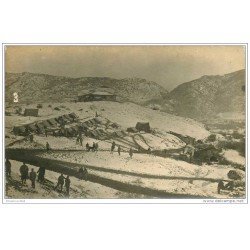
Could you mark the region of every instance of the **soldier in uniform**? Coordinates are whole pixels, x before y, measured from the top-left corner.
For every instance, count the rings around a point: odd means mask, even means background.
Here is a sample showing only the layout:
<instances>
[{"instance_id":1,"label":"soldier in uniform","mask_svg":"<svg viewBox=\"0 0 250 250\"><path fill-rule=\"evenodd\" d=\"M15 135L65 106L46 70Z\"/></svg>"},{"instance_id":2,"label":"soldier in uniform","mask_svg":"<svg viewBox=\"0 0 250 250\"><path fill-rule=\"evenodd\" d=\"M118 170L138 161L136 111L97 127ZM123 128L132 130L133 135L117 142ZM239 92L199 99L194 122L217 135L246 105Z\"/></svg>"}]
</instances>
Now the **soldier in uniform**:
<instances>
[{"instance_id":1,"label":"soldier in uniform","mask_svg":"<svg viewBox=\"0 0 250 250\"><path fill-rule=\"evenodd\" d=\"M65 181L66 193L68 197L69 195L70 186L71 180L69 179L69 175L67 175L66 179L65 177Z\"/></svg>"},{"instance_id":2,"label":"soldier in uniform","mask_svg":"<svg viewBox=\"0 0 250 250\"><path fill-rule=\"evenodd\" d=\"M60 189L59 189L61 193L63 188L64 182L64 177L62 173L58 178L58 180L57 184L55 188L56 190L59 186Z\"/></svg>"},{"instance_id":3,"label":"soldier in uniform","mask_svg":"<svg viewBox=\"0 0 250 250\"><path fill-rule=\"evenodd\" d=\"M5 169L6 177L11 177L11 163L8 158L7 160L6 158L5 165Z\"/></svg>"},{"instance_id":4,"label":"soldier in uniform","mask_svg":"<svg viewBox=\"0 0 250 250\"><path fill-rule=\"evenodd\" d=\"M30 179L32 184L32 188L35 188L36 174L36 173L32 167L30 174Z\"/></svg>"},{"instance_id":5,"label":"soldier in uniform","mask_svg":"<svg viewBox=\"0 0 250 250\"><path fill-rule=\"evenodd\" d=\"M22 184L26 183L26 181L28 178L28 167L23 161L23 165L21 166L19 170L20 170L21 178L21 180Z\"/></svg>"}]
</instances>

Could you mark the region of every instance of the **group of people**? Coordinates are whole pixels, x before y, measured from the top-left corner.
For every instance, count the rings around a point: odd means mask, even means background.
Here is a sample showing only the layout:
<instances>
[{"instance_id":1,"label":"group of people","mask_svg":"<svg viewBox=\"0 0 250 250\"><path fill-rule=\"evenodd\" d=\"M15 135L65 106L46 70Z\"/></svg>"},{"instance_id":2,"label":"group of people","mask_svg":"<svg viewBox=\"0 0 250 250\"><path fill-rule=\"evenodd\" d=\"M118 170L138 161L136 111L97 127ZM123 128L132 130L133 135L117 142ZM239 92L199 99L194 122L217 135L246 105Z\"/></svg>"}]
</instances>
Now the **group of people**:
<instances>
[{"instance_id":1,"label":"group of people","mask_svg":"<svg viewBox=\"0 0 250 250\"><path fill-rule=\"evenodd\" d=\"M64 177L64 176L62 173L58 178L57 184L56 185L54 189L55 190L59 190L61 193L63 190L64 185L66 190L66 195L69 196L70 187L71 181L68 174L67 177ZM77 174L79 178L84 180L87 181L88 177L88 172L86 168L84 167L80 167Z\"/></svg>"},{"instance_id":2,"label":"group of people","mask_svg":"<svg viewBox=\"0 0 250 250\"><path fill-rule=\"evenodd\" d=\"M57 184L54 189L55 189L55 190L59 188L59 190L61 193L64 185L65 185L66 190L66 194L69 196L70 185L71 181L68 174L67 177L63 177L65 176L62 174L58 177L58 180Z\"/></svg>"},{"instance_id":3,"label":"group of people","mask_svg":"<svg viewBox=\"0 0 250 250\"><path fill-rule=\"evenodd\" d=\"M120 145L115 145L117 144L113 141L111 145L111 151L110 152L112 155L115 150L116 146L117 146L117 151L120 157L121 153L121 146ZM133 156L133 150L131 147L129 150L129 155L131 159Z\"/></svg>"},{"instance_id":4,"label":"group of people","mask_svg":"<svg viewBox=\"0 0 250 250\"><path fill-rule=\"evenodd\" d=\"M26 180L29 179L30 179L32 188L35 188L36 179L37 175L35 171L34 172L34 168L33 167L29 173L29 169L28 167L25 163L24 161L23 164L21 166L19 170L21 175L21 182L23 185L26 184Z\"/></svg>"},{"instance_id":5,"label":"group of people","mask_svg":"<svg viewBox=\"0 0 250 250\"><path fill-rule=\"evenodd\" d=\"M44 167L40 167L37 173L34 171L34 168L32 168L30 172L28 166L23 162L19 169L21 180L22 185L26 184L27 179L28 179L32 182L31 183L32 188L35 188L36 181L36 177L39 183L40 182L43 183L45 179L45 169ZM7 158L5 162L5 173L7 178L11 178L11 170L12 166L10 160ZM38 173L38 178L37 178L37 174Z\"/></svg>"},{"instance_id":6,"label":"group of people","mask_svg":"<svg viewBox=\"0 0 250 250\"><path fill-rule=\"evenodd\" d=\"M99 147L99 146L97 142L95 143L94 141L91 147L87 141L86 145L86 149L89 153L89 151L94 151L92 152L97 151L98 151Z\"/></svg>"}]
</instances>

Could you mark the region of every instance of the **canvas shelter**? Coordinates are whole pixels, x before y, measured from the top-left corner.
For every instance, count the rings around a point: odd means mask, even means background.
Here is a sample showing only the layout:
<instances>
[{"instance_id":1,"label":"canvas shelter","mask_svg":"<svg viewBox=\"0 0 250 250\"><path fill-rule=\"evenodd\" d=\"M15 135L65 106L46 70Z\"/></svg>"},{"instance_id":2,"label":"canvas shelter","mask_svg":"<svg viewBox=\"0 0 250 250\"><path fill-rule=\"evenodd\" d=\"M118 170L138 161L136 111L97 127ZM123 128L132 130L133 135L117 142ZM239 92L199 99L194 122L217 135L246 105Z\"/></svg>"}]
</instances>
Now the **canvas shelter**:
<instances>
[{"instance_id":1,"label":"canvas shelter","mask_svg":"<svg viewBox=\"0 0 250 250\"><path fill-rule=\"evenodd\" d=\"M47 120L49 124L50 123L52 126L56 126L58 124L54 118L49 119Z\"/></svg>"},{"instance_id":2,"label":"canvas shelter","mask_svg":"<svg viewBox=\"0 0 250 250\"><path fill-rule=\"evenodd\" d=\"M96 92L89 93L79 96L78 97L78 102L83 102L100 101L116 101L116 95L108 92L102 91L94 91Z\"/></svg>"},{"instance_id":3,"label":"canvas shelter","mask_svg":"<svg viewBox=\"0 0 250 250\"><path fill-rule=\"evenodd\" d=\"M14 134L19 135L24 135L26 132L26 127L24 126L15 126L13 129Z\"/></svg>"},{"instance_id":4,"label":"canvas shelter","mask_svg":"<svg viewBox=\"0 0 250 250\"><path fill-rule=\"evenodd\" d=\"M43 123L44 127L48 128L51 127L50 123L46 120L45 120L41 123Z\"/></svg>"},{"instance_id":5,"label":"canvas shelter","mask_svg":"<svg viewBox=\"0 0 250 250\"><path fill-rule=\"evenodd\" d=\"M26 108L24 112L24 116L33 116L37 117L38 115L38 113L39 109L34 109Z\"/></svg>"},{"instance_id":6,"label":"canvas shelter","mask_svg":"<svg viewBox=\"0 0 250 250\"><path fill-rule=\"evenodd\" d=\"M41 123L37 123L36 125L38 129L38 132L41 133L45 133L45 129L44 125L40 122Z\"/></svg>"},{"instance_id":7,"label":"canvas shelter","mask_svg":"<svg viewBox=\"0 0 250 250\"><path fill-rule=\"evenodd\" d=\"M37 132L37 128L35 124L30 124L26 127L30 130L29 131L33 132Z\"/></svg>"},{"instance_id":8,"label":"canvas shelter","mask_svg":"<svg viewBox=\"0 0 250 250\"><path fill-rule=\"evenodd\" d=\"M137 123L135 128L139 131L150 132L150 127L149 122L137 122Z\"/></svg>"},{"instance_id":9,"label":"canvas shelter","mask_svg":"<svg viewBox=\"0 0 250 250\"><path fill-rule=\"evenodd\" d=\"M127 127L127 132L137 133L139 131L134 127L129 127L128 129Z\"/></svg>"}]
</instances>

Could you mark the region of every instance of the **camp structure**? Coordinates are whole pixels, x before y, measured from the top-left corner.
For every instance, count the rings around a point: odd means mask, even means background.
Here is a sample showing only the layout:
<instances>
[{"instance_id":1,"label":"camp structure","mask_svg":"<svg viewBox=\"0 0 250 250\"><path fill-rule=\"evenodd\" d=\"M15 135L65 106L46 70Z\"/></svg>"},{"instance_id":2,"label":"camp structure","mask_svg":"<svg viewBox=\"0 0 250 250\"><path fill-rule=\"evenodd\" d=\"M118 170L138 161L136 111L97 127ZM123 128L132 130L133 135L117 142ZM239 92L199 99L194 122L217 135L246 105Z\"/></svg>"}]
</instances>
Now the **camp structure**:
<instances>
[{"instance_id":1,"label":"camp structure","mask_svg":"<svg viewBox=\"0 0 250 250\"><path fill-rule=\"evenodd\" d=\"M33 133L37 132L37 128L35 124L34 123L32 124L27 125L28 130Z\"/></svg>"},{"instance_id":2,"label":"camp structure","mask_svg":"<svg viewBox=\"0 0 250 250\"><path fill-rule=\"evenodd\" d=\"M51 127L50 123L46 120L42 121L42 122L45 128L47 128Z\"/></svg>"},{"instance_id":3,"label":"camp structure","mask_svg":"<svg viewBox=\"0 0 250 250\"><path fill-rule=\"evenodd\" d=\"M116 101L116 96L117 95L102 91L95 91L97 92L90 93L83 95L77 97L77 101L79 102L83 102L100 101Z\"/></svg>"},{"instance_id":4,"label":"camp structure","mask_svg":"<svg viewBox=\"0 0 250 250\"><path fill-rule=\"evenodd\" d=\"M216 161L216 162L220 161L221 157L220 152L221 154L221 150L216 148L214 145L210 144L202 144L204 145L199 145L199 147L196 147L196 149L194 153L194 159L195 159L199 162L211 162Z\"/></svg>"},{"instance_id":5,"label":"camp structure","mask_svg":"<svg viewBox=\"0 0 250 250\"><path fill-rule=\"evenodd\" d=\"M71 117L73 120L74 121L78 118L76 114L74 113L70 113L69 115L68 113L69 117Z\"/></svg>"},{"instance_id":6,"label":"camp structure","mask_svg":"<svg viewBox=\"0 0 250 250\"><path fill-rule=\"evenodd\" d=\"M149 133L150 131L150 127L149 122L137 122L136 126L134 127L139 131L143 131Z\"/></svg>"},{"instance_id":7,"label":"camp structure","mask_svg":"<svg viewBox=\"0 0 250 250\"><path fill-rule=\"evenodd\" d=\"M139 131L134 127L129 127L128 129L127 127L127 132L136 133Z\"/></svg>"},{"instance_id":8,"label":"camp structure","mask_svg":"<svg viewBox=\"0 0 250 250\"><path fill-rule=\"evenodd\" d=\"M50 118L52 119L48 119L47 122L52 126L57 126L58 124L54 118Z\"/></svg>"},{"instance_id":9,"label":"camp structure","mask_svg":"<svg viewBox=\"0 0 250 250\"><path fill-rule=\"evenodd\" d=\"M40 123L38 123L36 124L38 133L43 133L41 134L45 133L45 127L41 121Z\"/></svg>"},{"instance_id":10,"label":"camp structure","mask_svg":"<svg viewBox=\"0 0 250 250\"><path fill-rule=\"evenodd\" d=\"M24 112L24 116L33 116L37 117L38 115L38 110L40 109L32 109L26 108Z\"/></svg>"},{"instance_id":11,"label":"camp structure","mask_svg":"<svg viewBox=\"0 0 250 250\"><path fill-rule=\"evenodd\" d=\"M26 131L26 127L24 126L15 126L13 129L14 134L17 135L25 135L27 130Z\"/></svg>"}]
</instances>

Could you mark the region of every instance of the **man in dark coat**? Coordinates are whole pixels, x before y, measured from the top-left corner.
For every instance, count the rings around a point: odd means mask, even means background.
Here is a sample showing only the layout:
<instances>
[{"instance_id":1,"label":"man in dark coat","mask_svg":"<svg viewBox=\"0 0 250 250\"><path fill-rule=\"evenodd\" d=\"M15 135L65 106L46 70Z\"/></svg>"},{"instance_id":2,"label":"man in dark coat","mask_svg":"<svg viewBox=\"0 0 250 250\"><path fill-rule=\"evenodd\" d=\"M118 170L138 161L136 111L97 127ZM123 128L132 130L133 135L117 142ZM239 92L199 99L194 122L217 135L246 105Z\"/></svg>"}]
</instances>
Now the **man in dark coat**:
<instances>
[{"instance_id":1,"label":"man in dark coat","mask_svg":"<svg viewBox=\"0 0 250 250\"><path fill-rule=\"evenodd\" d=\"M58 178L58 180L57 184L55 188L56 189L59 187L60 192L62 192L62 190L64 183L64 179L65 179L62 173Z\"/></svg>"},{"instance_id":2,"label":"man in dark coat","mask_svg":"<svg viewBox=\"0 0 250 250\"><path fill-rule=\"evenodd\" d=\"M120 157L121 150L121 146L119 144L118 149L118 153Z\"/></svg>"},{"instance_id":3,"label":"man in dark coat","mask_svg":"<svg viewBox=\"0 0 250 250\"><path fill-rule=\"evenodd\" d=\"M88 174L88 172L86 168L84 167L80 167L78 173L80 179L82 179L87 180Z\"/></svg>"},{"instance_id":4,"label":"man in dark coat","mask_svg":"<svg viewBox=\"0 0 250 250\"><path fill-rule=\"evenodd\" d=\"M99 147L98 143L95 143L95 151L98 151Z\"/></svg>"},{"instance_id":5,"label":"man in dark coat","mask_svg":"<svg viewBox=\"0 0 250 250\"><path fill-rule=\"evenodd\" d=\"M114 141L113 140L111 147L111 152L112 154L114 150L116 145Z\"/></svg>"},{"instance_id":6,"label":"man in dark coat","mask_svg":"<svg viewBox=\"0 0 250 250\"><path fill-rule=\"evenodd\" d=\"M30 142L33 142L34 140L34 135L32 134L29 135Z\"/></svg>"},{"instance_id":7,"label":"man in dark coat","mask_svg":"<svg viewBox=\"0 0 250 250\"><path fill-rule=\"evenodd\" d=\"M45 169L44 167L40 167L38 171L37 170L38 176L38 181L42 183L43 181L44 183Z\"/></svg>"},{"instance_id":8,"label":"man in dark coat","mask_svg":"<svg viewBox=\"0 0 250 250\"><path fill-rule=\"evenodd\" d=\"M50 144L47 142L46 143L46 148L47 152L51 150Z\"/></svg>"},{"instance_id":9,"label":"man in dark coat","mask_svg":"<svg viewBox=\"0 0 250 250\"><path fill-rule=\"evenodd\" d=\"M26 181L28 178L28 170L29 172L28 167L23 161L23 165L20 167L19 171L20 169L21 179L22 184L26 183Z\"/></svg>"},{"instance_id":10,"label":"man in dark coat","mask_svg":"<svg viewBox=\"0 0 250 250\"><path fill-rule=\"evenodd\" d=\"M5 169L6 177L11 177L11 163L8 158L7 160L6 158L5 165Z\"/></svg>"},{"instance_id":11,"label":"man in dark coat","mask_svg":"<svg viewBox=\"0 0 250 250\"><path fill-rule=\"evenodd\" d=\"M129 151L130 158L132 158L133 154L133 151L131 147Z\"/></svg>"},{"instance_id":12,"label":"man in dark coat","mask_svg":"<svg viewBox=\"0 0 250 250\"><path fill-rule=\"evenodd\" d=\"M83 146L83 139L82 135L79 135L79 141L81 146Z\"/></svg>"},{"instance_id":13,"label":"man in dark coat","mask_svg":"<svg viewBox=\"0 0 250 250\"><path fill-rule=\"evenodd\" d=\"M71 181L69 178L69 174L65 179L65 183L66 191L67 196L69 196L70 185Z\"/></svg>"},{"instance_id":14,"label":"man in dark coat","mask_svg":"<svg viewBox=\"0 0 250 250\"><path fill-rule=\"evenodd\" d=\"M225 189L224 184L222 180L221 179L218 183L217 191L219 195L220 193L220 191L224 189Z\"/></svg>"},{"instance_id":15,"label":"man in dark coat","mask_svg":"<svg viewBox=\"0 0 250 250\"><path fill-rule=\"evenodd\" d=\"M32 184L32 188L35 188L36 174L36 173L32 167L30 174L30 179Z\"/></svg>"}]
</instances>

